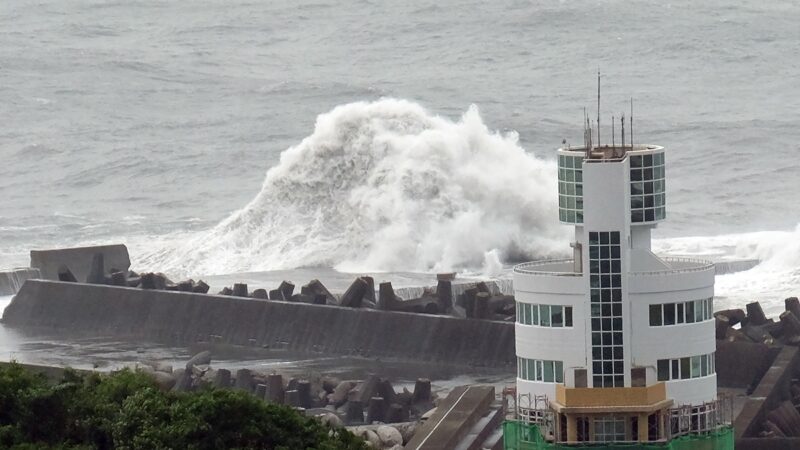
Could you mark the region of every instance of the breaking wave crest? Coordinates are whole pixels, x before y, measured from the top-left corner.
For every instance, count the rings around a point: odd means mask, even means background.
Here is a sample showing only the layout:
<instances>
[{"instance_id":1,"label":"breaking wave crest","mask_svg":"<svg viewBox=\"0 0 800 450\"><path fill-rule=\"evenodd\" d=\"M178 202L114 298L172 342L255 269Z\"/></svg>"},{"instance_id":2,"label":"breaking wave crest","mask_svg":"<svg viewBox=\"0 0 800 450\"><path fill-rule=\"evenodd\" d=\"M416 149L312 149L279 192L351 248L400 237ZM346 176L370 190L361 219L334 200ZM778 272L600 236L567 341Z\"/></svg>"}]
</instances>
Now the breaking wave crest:
<instances>
[{"instance_id":1,"label":"breaking wave crest","mask_svg":"<svg viewBox=\"0 0 800 450\"><path fill-rule=\"evenodd\" d=\"M280 163L268 171L262 189L255 199L210 230L182 237L139 260L140 265L174 273L208 274L297 268L307 266L331 266L343 271L447 271L482 267L488 251L505 261L554 255L565 243L568 229L557 224L555 164L528 154L519 145L516 133L501 134L487 129L474 105L456 122L429 113L419 105L405 100L385 99L376 101L345 104L317 117L314 133L281 154Z\"/></svg>"}]
</instances>

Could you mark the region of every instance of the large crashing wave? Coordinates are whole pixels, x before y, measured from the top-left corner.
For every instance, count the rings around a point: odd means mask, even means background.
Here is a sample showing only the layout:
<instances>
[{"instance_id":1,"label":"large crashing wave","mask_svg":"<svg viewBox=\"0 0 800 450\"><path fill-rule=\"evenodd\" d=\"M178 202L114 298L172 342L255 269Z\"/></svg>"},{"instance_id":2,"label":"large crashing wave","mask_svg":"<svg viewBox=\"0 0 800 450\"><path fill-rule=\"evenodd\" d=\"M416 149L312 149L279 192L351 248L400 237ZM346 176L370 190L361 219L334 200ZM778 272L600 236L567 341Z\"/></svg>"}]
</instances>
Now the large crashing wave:
<instances>
[{"instance_id":1,"label":"large crashing wave","mask_svg":"<svg viewBox=\"0 0 800 450\"><path fill-rule=\"evenodd\" d=\"M210 230L189 237L147 256L141 263L152 268L177 273L207 274L280 269L324 265L347 271L445 271L481 267L490 251L505 260L551 255L556 249L563 250L567 229L557 225L555 165L528 154L519 145L516 133L501 134L488 130L474 105L456 122L432 115L414 102L384 99L378 101L346 104L318 117L313 134L282 153L279 164L268 171L261 191L252 202Z\"/></svg>"},{"instance_id":2,"label":"large crashing wave","mask_svg":"<svg viewBox=\"0 0 800 450\"><path fill-rule=\"evenodd\" d=\"M715 281L716 309L724 309L730 307L741 307L746 303L752 301L762 301L767 313L776 315L783 311L783 298L800 295L800 224L792 231L767 231L703 237L692 237L676 238L656 241L653 246L657 252L683 255L712 256L734 259L757 259L762 262L752 269L747 271L717 276Z\"/></svg>"}]
</instances>

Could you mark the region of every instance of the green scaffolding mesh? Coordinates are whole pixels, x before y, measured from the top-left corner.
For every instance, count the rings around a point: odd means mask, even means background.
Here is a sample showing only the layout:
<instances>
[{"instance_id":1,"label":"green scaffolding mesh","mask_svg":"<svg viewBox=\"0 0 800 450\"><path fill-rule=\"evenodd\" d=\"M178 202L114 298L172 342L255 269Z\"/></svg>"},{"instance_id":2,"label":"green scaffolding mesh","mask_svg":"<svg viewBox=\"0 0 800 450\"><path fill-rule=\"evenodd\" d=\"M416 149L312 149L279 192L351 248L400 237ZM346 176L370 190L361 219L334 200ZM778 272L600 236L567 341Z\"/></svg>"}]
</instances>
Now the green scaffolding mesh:
<instances>
[{"instance_id":1,"label":"green scaffolding mesh","mask_svg":"<svg viewBox=\"0 0 800 450\"><path fill-rule=\"evenodd\" d=\"M568 450L578 448L588 448L608 450L734 450L734 435L732 427L725 427L711 433L681 436L665 443L576 444L555 443L546 441L536 425L523 423L516 421L506 421L503 426L504 450Z\"/></svg>"}]
</instances>

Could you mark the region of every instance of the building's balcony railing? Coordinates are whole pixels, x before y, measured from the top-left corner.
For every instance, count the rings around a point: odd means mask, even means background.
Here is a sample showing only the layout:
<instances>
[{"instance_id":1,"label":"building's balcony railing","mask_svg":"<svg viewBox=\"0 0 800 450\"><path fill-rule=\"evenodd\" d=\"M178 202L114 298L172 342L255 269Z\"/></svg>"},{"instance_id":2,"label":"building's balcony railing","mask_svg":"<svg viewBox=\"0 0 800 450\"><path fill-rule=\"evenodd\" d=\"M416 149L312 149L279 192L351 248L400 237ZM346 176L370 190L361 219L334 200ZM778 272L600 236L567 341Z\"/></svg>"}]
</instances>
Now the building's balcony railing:
<instances>
[{"instance_id":1,"label":"building's balcony railing","mask_svg":"<svg viewBox=\"0 0 800 450\"><path fill-rule=\"evenodd\" d=\"M529 275L552 276L565 276L578 277L582 276L582 272L575 272L574 259L561 259L559 260L548 260L536 261L519 264L514 267L514 272L517 273Z\"/></svg>"},{"instance_id":2,"label":"building's balcony railing","mask_svg":"<svg viewBox=\"0 0 800 450\"><path fill-rule=\"evenodd\" d=\"M632 276L644 276L665 275L696 272L711 271L715 271L715 263L708 261L688 258L678 257L661 257L659 258L671 267L653 271L640 271L642 272L633 271L629 274Z\"/></svg>"}]
</instances>

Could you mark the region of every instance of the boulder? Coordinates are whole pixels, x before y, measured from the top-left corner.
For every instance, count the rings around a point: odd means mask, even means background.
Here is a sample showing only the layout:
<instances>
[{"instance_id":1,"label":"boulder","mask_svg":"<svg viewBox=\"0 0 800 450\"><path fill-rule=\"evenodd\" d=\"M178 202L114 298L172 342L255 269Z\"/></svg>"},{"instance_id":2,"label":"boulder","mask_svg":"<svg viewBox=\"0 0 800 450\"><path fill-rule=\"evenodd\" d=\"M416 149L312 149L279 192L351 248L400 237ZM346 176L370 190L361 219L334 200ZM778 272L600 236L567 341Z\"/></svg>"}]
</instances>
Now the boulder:
<instances>
[{"instance_id":1,"label":"boulder","mask_svg":"<svg viewBox=\"0 0 800 450\"><path fill-rule=\"evenodd\" d=\"M210 286L202 280L200 280L194 285L193 290L194 293L200 293L205 294L209 292Z\"/></svg>"},{"instance_id":2,"label":"boulder","mask_svg":"<svg viewBox=\"0 0 800 450\"><path fill-rule=\"evenodd\" d=\"M186 370L189 371L195 366L202 365L209 365L211 362L211 351L204 351L198 353L194 355L190 359L186 364Z\"/></svg>"},{"instance_id":3,"label":"boulder","mask_svg":"<svg viewBox=\"0 0 800 450\"><path fill-rule=\"evenodd\" d=\"M384 447L390 447L403 444L403 439L401 433L395 428L391 426L383 425L376 428L376 433L381 441Z\"/></svg>"},{"instance_id":4,"label":"boulder","mask_svg":"<svg viewBox=\"0 0 800 450\"><path fill-rule=\"evenodd\" d=\"M329 403L333 404L337 408L344 404L347 400L349 392L353 390L356 386L356 382L352 381L342 381L336 386L332 392L329 397Z\"/></svg>"}]
</instances>

